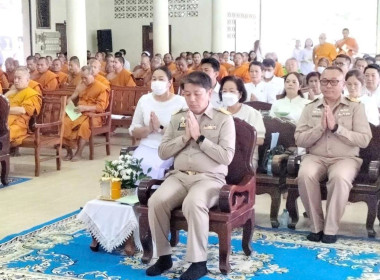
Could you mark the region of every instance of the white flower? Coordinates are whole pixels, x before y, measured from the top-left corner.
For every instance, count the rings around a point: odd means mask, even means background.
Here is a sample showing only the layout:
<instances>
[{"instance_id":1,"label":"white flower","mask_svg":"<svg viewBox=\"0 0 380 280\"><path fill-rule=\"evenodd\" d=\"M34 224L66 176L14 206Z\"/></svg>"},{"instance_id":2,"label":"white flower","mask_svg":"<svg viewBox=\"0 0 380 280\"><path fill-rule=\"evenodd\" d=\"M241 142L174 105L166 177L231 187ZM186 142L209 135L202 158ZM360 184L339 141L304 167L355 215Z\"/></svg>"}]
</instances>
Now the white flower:
<instances>
[{"instance_id":1,"label":"white flower","mask_svg":"<svg viewBox=\"0 0 380 280\"><path fill-rule=\"evenodd\" d=\"M124 180L129 180L130 178L131 177L127 175L123 175L122 178Z\"/></svg>"}]
</instances>

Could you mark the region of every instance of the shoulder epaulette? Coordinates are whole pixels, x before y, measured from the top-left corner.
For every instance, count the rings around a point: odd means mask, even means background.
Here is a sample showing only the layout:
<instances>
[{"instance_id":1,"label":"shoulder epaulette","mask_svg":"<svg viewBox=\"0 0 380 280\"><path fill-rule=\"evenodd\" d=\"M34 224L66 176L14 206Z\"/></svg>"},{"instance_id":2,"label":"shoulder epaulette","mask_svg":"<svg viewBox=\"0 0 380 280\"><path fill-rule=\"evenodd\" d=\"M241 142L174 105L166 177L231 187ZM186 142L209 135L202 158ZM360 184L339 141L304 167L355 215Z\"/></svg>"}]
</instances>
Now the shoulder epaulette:
<instances>
[{"instance_id":1,"label":"shoulder epaulette","mask_svg":"<svg viewBox=\"0 0 380 280\"><path fill-rule=\"evenodd\" d=\"M172 115L175 115L182 112L185 112L189 109L187 108L183 108L179 110L174 112Z\"/></svg>"},{"instance_id":2,"label":"shoulder epaulette","mask_svg":"<svg viewBox=\"0 0 380 280\"><path fill-rule=\"evenodd\" d=\"M306 104L306 106L313 103L317 102L319 99L320 98L317 98L313 100Z\"/></svg>"},{"instance_id":3,"label":"shoulder epaulette","mask_svg":"<svg viewBox=\"0 0 380 280\"><path fill-rule=\"evenodd\" d=\"M219 108L215 110L217 110L227 115L231 115L231 112L230 112L226 109L222 107Z\"/></svg>"},{"instance_id":4,"label":"shoulder epaulette","mask_svg":"<svg viewBox=\"0 0 380 280\"><path fill-rule=\"evenodd\" d=\"M355 102L360 103L360 100L356 98L348 97L346 95L346 99L352 102Z\"/></svg>"}]
</instances>

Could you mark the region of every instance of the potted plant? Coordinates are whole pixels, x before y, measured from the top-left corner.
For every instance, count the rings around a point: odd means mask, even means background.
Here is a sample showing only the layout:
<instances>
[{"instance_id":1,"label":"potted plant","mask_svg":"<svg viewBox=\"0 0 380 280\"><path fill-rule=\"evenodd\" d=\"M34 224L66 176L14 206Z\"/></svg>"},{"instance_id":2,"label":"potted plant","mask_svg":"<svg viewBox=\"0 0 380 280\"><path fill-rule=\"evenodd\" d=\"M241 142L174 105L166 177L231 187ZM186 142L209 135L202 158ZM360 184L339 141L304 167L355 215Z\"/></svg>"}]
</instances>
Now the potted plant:
<instances>
[{"instance_id":1,"label":"potted plant","mask_svg":"<svg viewBox=\"0 0 380 280\"><path fill-rule=\"evenodd\" d=\"M148 169L146 174L142 170L141 163L143 159L138 159L134 158L130 153L125 155L120 155L118 160L106 161L105 164L105 168L103 171L104 173L102 178L115 178L119 178L121 182L122 195L135 194L136 187L140 180L144 178L149 178L148 174L151 170L151 168Z\"/></svg>"}]
</instances>

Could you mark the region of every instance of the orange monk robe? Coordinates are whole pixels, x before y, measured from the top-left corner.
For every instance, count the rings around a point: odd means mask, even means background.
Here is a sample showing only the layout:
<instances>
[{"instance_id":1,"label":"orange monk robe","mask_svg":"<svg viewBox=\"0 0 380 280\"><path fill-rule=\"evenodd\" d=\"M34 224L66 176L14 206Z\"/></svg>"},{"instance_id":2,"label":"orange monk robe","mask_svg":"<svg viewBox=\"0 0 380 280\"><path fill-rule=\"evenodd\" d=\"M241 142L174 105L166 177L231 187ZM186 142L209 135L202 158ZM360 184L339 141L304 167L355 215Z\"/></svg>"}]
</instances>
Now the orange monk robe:
<instances>
[{"instance_id":1,"label":"orange monk robe","mask_svg":"<svg viewBox=\"0 0 380 280\"><path fill-rule=\"evenodd\" d=\"M0 82L0 92L2 95L3 91L1 84Z\"/></svg>"},{"instance_id":2,"label":"orange monk robe","mask_svg":"<svg viewBox=\"0 0 380 280\"><path fill-rule=\"evenodd\" d=\"M282 63L276 62L275 63L274 75L277 77L283 77L284 75L284 70L282 65L280 64Z\"/></svg>"},{"instance_id":3,"label":"orange monk robe","mask_svg":"<svg viewBox=\"0 0 380 280\"><path fill-rule=\"evenodd\" d=\"M61 88L67 86L68 80L68 75L65 73L61 71L56 73L55 73L58 77L59 83L59 87Z\"/></svg>"},{"instance_id":4,"label":"orange monk robe","mask_svg":"<svg viewBox=\"0 0 380 280\"><path fill-rule=\"evenodd\" d=\"M194 63L193 66L191 68L192 71L201 71L201 65L200 63L197 67Z\"/></svg>"},{"instance_id":5,"label":"orange monk robe","mask_svg":"<svg viewBox=\"0 0 380 280\"><path fill-rule=\"evenodd\" d=\"M118 74L117 72L116 77L110 80L111 85L118 86L124 86L122 87L129 86L136 86L135 82L133 79L132 73L125 69L122 69Z\"/></svg>"},{"instance_id":6,"label":"orange monk robe","mask_svg":"<svg viewBox=\"0 0 380 280\"><path fill-rule=\"evenodd\" d=\"M95 77L95 81L96 80L100 82L108 88L106 89L109 89L110 91L111 84L109 80L108 80L103 76L99 74L98 73Z\"/></svg>"},{"instance_id":7,"label":"orange monk robe","mask_svg":"<svg viewBox=\"0 0 380 280\"><path fill-rule=\"evenodd\" d=\"M338 54L345 54L351 57L357 53L359 49L358 45L355 39L350 37L348 37L337 42L336 41L336 48L338 48Z\"/></svg>"},{"instance_id":8,"label":"orange monk robe","mask_svg":"<svg viewBox=\"0 0 380 280\"><path fill-rule=\"evenodd\" d=\"M99 71L99 73L98 74L103 76L106 77L107 75L107 73L103 71Z\"/></svg>"},{"instance_id":9,"label":"orange monk robe","mask_svg":"<svg viewBox=\"0 0 380 280\"><path fill-rule=\"evenodd\" d=\"M227 71L231 68L235 66L229 63L221 63L221 65L223 65L227 70Z\"/></svg>"},{"instance_id":10,"label":"orange monk robe","mask_svg":"<svg viewBox=\"0 0 380 280\"><path fill-rule=\"evenodd\" d=\"M68 63L66 62L62 65L61 70L62 72L66 74L68 74L69 73L68 68Z\"/></svg>"},{"instance_id":11,"label":"orange monk robe","mask_svg":"<svg viewBox=\"0 0 380 280\"><path fill-rule=\"evenodd\" d=\"M102 61L101 64L101 70L102 72L106 72L106 63L107 65L106 61Z\"/></svg>"},{"instance_id":12,"label":"orange monk robe","mask_svg":"<svg viewBox=\"0 0 380 280\"><path fill-rule=\"evenodd\" d=\"M143 79L144 86L150 86L150 82L152 77L152 73L150 68L146 69L148 70L139 69L135 72L133 73L133 77L136 79Z\"/></svg>"},{"instance_id":13,"label":"orange monk robe","mask_svg":"<svg viewBox=\"0 0 380 280\"><path fill-rule=\"evenodd\" d=\"M228 71L225 67L224 65L220 65L219 76L218 74L217 80L220 81L221 81L222 78L226 76L228 76Z\"/></svg>"},{"instance_id":14,"label":"orange monk robe","mask_svg":"<svg viewBox=\"0 0 380 280\"><path fill-rule=\"evenodd\" d=\"M176 64L172 62L168 65L167 64L167 68L171 71L172 75L177 71Z\"/></svg>"},{"instance_id":15,"label":"orange monk robe","mask_svg":"<svg viewBox=\"0 0 380 280\"><path fill-rule=\"evenodd\" d=\"M72 87L76 87L81 81L81 76L80 72L76 74L69 74L68 77L68 86Z\"/></svg>"},{"instance_id":16,"label":"orange monk robe","mask_svg":"<svg viewBox=\"0 0 380 280\"><path fill-rule=\"evenodd\" d=\"M329 43L325 43L322 45L318 45L314 48L313 53L314 64L317 65L320 58L324 57L328 59L330 63L336 58L337 54L335 46Z\"/></svg>"},{"instance_id":17,"label":"orange monk robe","mask_svg":"<svg viewBox=\"0 0 380 280\"><path fill-rule=\"evenodd\" d=\"M86 112L82 112L82 115L77 119L73 121L66 115L64 121L64 131L63 140L64 144L71 148L75 148L78 137L88 141L91 135L91 131L89 125L89 118ZM100 113L105 111L108 105L109 101L109 89L103 84L96 80L93 83L86 87L86 89L79 94L79 100L77 105L96 106L96 112ZM93 118L93 126L98 127L102 125L102 118L101 117L97 118Z\"/></svg>"},{"instance_id":18,"label":"orange monk robe","mask_svg":"<svg viewBox=\"0 0 380 280\"><path fill-rule=\"evenodd\" d=\"M23 107L27 113L20 115L8 115L8 124L10 131L10 142L13 147L20 145L27 136L28 127L29 121L31 117L36 111L37 115L40 111L42 102L40 93L34 90L29 87L9 95L8 98L11 107Z\"/></svg>"},{"instance_id":19,"label":"orange monk robe","mask_svg":"<svg viewBox=\"0 0 380 280\"><path fill-rule=\"evenodd\" d=\"M30 79L35 80L36 80L42 75L36 70L32 72L30 72Z\"/></svg>"},{"instance_id":20,"label":"orange monk robe","mask_svg":"<svg viewBox=\"0 0 380 280\"><path fill-rule=\"evenodd\" d=\"M53 90L57 89L59 85L58 76L49 70L46 71L46 72L41 75L38 79L33 79L40 84L43 90Z\"/></svg>"},{"instance_id":21,"label":"orange monk robe","mask_svg":"<svg viewBox=\"0 0 380 280\"><path fill-rule=\"evenodd\" d=\"M251 77L250 77L248 69L246 65L240 65L242 66L230 68L229 71L229 75L235 76L241 78L245 84L251 82Z\"/></svg>"},{"instance_id":22,"label":"orange monk robe","mask_svg":"<svg viewBox=\"0 0 380 280\"><path fill-rule=\"evenodd\" d=\"M181 79L185 76L192 72L194 72L189 68L186 72L178 71L177 71L173 74L173 78L175 82L180 82Z\"/></svg>"},{"instance_id":23,"label":"orange monk robe","mask_svg":"<svg viewBox=\"0 0 380 280\"><path fill-rule=\"evenodd\" d=\"M8 78L5 72L3 72L0 68L0 84L2 88L6 89L10 87L9 80L8 82Z\"/></svg>"},{"instance_id":24,"label":"orange monk robe","mask_svg":"<svg viewBox=\"0 0 380 280\"><path fill-rule=\"evenodd\" d=\"M41 85L37 82L33 80L29 80L29 82L28 87L29 87L41 94L42 94L42 89Z\"/></svg>"}]
</instances>

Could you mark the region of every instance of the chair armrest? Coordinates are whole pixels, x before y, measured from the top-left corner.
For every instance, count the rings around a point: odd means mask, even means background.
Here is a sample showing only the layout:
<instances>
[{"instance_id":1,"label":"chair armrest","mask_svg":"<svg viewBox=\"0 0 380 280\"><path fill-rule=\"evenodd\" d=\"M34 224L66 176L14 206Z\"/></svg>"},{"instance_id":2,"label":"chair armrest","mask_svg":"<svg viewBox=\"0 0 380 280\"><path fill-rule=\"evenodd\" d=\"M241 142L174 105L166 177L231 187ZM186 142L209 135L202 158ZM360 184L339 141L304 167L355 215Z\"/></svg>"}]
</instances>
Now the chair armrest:
<instances>
[{"instance_id":1,"label":"chair armrest","mask_svg":"<svg viewBox=\"0 0 380 280\"><path fill-rule=\"evenodd\" d=\"M121 148L120 153L120 155L126 155L136 150L138 146L131 146L127 147Z\"/></svg>"},{"instance_id":2,"label":"chair armrest","mask_svg":"<svg viewBox=\"0 0 380 280\"><path fill-rule=\"evenodd\" d=\"M281 176L285 176L286 174L286 167L289 156L289 154L282 154L280 155L274 155L272 159L272 171L273 175Z\"/></svg>"},{"instance_id":3,"label":"chair armrest","mask_svg":"<svg viewBox=\"0 0 380 280\"><path fill-rule=\"evenodd\" d=\"M219 207L222 212L230 213L243 207L246 205L250 206L254 204L256 187L256 177L251 175L246 175L241 182L237 185L224 185L219 193Z\"/></svg>"},{"instance_id":4,"label":"chair armrest","mask_svg":"<svg viewBox=\"0 0 380 280\"><path fill-rule=\"evenodd\" d=\"M300 166L301 156L299 155L290 155L287 162L287 173L290 175L295 176L298 174L299 164Z\"/></svg>"},{"instance_id":5,"label":"chair armrest","mask_svg":"<svg viewBox=\"0 0 380 280\"><path fill-rule=\"evenodd\" d=\"M160 180L154 179L153 180L149 179L142 179L138 187L138 198L141 206L142 205L147 206L148 200L153 192L152 190L152 186L155 185L161 185L164 180Z\"/></svg>"},{"instance_id":6,"label":"chair armrest","mask_svg":"<svg viewBox=\"0 0 380 280\"><path fill-rule=\"evenodd\" d=\"M368 175L370 182L374 182L378 179L380 171L380 162L378 161L371 161L369 164L368 171Z\"/></svg>"},{"instance_id":7,"label":"chair armrest","mask_svg":"<svg viewBox=\"0 0 380 280\"><path fill-rule=\"evenodd\" d=\"M88 113L84 114L91 118L96 117L98 117L111 116L111 112L104 112L102 113Z\"/></svg>"},{"instance_id":8,"label":"chair armrest","mask_svg":"<svg viewBox=\"0 0 380 280\"><path fill-rule=\"evenodd\" d=\"M57 126L62 124L62 122L61 121L57 121L55 122L49 123L37 124L37 123L34 125L36 129L45 128Z\"/></svg>"}]
</instances>

